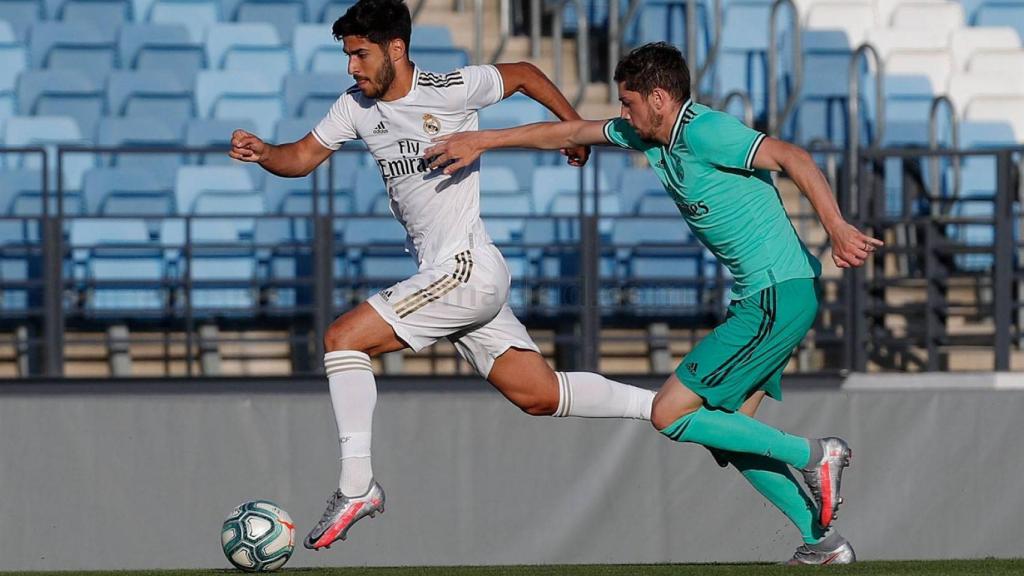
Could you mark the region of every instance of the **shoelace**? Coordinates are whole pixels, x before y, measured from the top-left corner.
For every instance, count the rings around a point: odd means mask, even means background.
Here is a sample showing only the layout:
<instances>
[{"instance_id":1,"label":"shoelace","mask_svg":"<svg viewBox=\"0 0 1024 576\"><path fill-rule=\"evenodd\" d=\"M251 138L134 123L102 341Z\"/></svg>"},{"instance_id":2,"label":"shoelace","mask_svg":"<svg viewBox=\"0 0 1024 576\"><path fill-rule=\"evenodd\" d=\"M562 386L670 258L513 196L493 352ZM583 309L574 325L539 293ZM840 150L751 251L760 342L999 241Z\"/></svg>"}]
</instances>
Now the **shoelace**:
<instances>
[{"instance_id":1,"label":"shoelace","mask_svg":"<svg viewBox=\"0 0 1024 576\"><path fill-rule=\"evenodd\" d=\"M345 496L339 490L332 494L332 497L327 500L327 507L321 519L320 524L328 522L340 503L345 500Z\"/></svg>"}]
</instances>

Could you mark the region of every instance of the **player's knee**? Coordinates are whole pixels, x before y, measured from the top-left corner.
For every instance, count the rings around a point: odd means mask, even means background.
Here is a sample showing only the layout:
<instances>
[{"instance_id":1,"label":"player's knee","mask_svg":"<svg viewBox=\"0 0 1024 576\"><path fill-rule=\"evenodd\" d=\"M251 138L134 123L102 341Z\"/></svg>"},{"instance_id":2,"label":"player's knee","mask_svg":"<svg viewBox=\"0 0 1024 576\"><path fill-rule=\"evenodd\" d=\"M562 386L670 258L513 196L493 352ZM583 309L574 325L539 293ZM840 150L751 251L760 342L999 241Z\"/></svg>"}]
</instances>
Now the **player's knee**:
<instances>
[{"instance_id":1,"label":"player's knee","mask_svg":"<svg viewBox=\"0 0 1024 576\"><path fill-rule=\"evenodd\" d=\"M552 399L545 396L537 395L519 399L514 403L524 412L532 416L550 416L554 414L558 407L558 403L557 399Z\"/></svg>"},{"instance_id":2,"label":"player's knee","mask_svg":"<svg viewBox=\"0 0 1024 576\"><path fill-rule=\"evenodd\" d=\"M651 417L651 423L654 428L659 431L663 430L671 425L684 416L697 410L700 407L681 406L677 404L673 405L666 401L663 395L659 394L655 396L652 406Z\"/></svg>"},{"instance_id":3,"label":"player's knee","mask_svg":"<svg viewBox=\"0 0 1024 576\"><path fill-rule=\"evenodd\" d=\"M339 318L332 323L327 330L324 336L324 342L325 350L329 352L343 350L348 350L363 351L357 344L352 336L352 330L346 324L343 318Z\"/></svg>"}]
</instances>

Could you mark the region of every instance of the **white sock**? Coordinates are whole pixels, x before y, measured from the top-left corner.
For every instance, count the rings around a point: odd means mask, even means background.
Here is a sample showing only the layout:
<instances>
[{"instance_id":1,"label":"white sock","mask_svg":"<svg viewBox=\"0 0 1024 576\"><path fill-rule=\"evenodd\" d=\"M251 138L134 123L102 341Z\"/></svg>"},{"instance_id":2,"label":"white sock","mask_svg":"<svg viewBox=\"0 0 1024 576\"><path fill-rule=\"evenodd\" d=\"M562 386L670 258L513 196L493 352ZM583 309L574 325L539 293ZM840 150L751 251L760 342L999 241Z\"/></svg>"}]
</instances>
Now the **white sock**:
<instances>
[{"instance_id":1,"label":"white sock","mask_svg":"<svg viewBox=\"0 0 1024 576\"><path fill-rule=\"evenodd\" d=\"M346 496L357 496L364 494L372 481L371 450L372 419L377 397L377 392L370 357L364 353L355 351L336 351L325 354L325 366L329 381L330 393L339 435L341 465L339 488Z\"/></svg>"},{"instance_id":2,"label":"white sock","mask_svg":"<svg viewBox=\"0 0 1024 576\"><path fill-rule=\"evenodd\" d=\"M596 418L627 418L643 420L650 420L652 405L655 392L610 380L598 374L585 372L556 372L559 386L559 404L553 416L558 417L574 416Z\"/></svg>"}]
</instances>

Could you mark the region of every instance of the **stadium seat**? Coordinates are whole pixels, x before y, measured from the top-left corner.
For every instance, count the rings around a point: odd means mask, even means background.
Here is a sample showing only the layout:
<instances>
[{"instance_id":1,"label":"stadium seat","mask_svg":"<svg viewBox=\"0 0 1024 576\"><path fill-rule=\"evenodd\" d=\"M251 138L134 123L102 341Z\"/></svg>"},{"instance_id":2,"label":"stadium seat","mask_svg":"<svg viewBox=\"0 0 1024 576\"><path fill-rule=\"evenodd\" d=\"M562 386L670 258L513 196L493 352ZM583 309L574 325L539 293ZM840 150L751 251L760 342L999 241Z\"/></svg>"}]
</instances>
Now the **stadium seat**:
<instances>
[{"instance_id":1,"label":"stadium seat","mask_svg":"<svg viewBox=\"0 0 1024 576\"><path fill-rule=\"evenodd\" d=\"M223 213L230 210L232 204L221 201L226 199L230 202L237 202L238 213L262 213L262 196L245 168L233 166L182 166L178 168L175 189L176 210L178 214L185 215L195 213ZM259 204L255 205L248 195L256 195L260 197Z\"/></svg>"},{"instance_id":2,"label":"stadium seat","mask_svg":"<svg viewBox=\"0 0 1024 576\"><path fill-rule=\"evenodd\" d=\"M175 75L184 86L191 87L198 71L206 67L205 51L201 45L192 41L188 31L183 25L174 23L168 24L137 23L124 25L119 36L119 50L122 67L146 71L164 71Z\"/></svg>"},{"instance_id":3,"label":"stadium seat","mask_svg":"<svg viewBox=\"0 0 1024 576\"><path fill-rule=\"evenodd\" d=\"M15 114L16 87L19 75L27 68L28 62L26 48L18 40L12 27L8 22L0 19L0 130L2 130L4 121Z\"/></svg>"},{"instance_id":4,"label":"stadium seat","mask_svg":"<svg viewBox=\"0 0 1024 576\"><path fill-rule=\"evenodd\" d=\"M636 214L642 216L680 216L679 206L670 198L666 192L649 191L638 198L636 205Z\"/></svg>"},{"instance_id":5,"label":"stadium seat","mask_svg":"<svg viewBox=\"0 0 1024 576\"><path fill-rule=\"evenodd\" d=\"M946 92L952 69L951 60L947 52L909 51L893 51L885 61L886 73L885 84L887 127L885 142L893 144L925 144L929 141L927 129L931 104L935 96Z\"/></svg>"},{"instance_id":6,"label":"stadium seat","mask_svg":"<svg viewBox=\"0 0 1024 576\"><path fill-rule=\"evenodd\" d=\"M1003 71L996 73L965 73L955 74L950 78L949 87L947 94L954 103L959 117L964 117L967 108L975 97L983 96L1003 97L1024 96L1024 77L1013 74L1007 74Z\"/></svg>"},{"instance_id":7,"label":"stadium seat","mask_svg":"<svg viewBox=\"0 0 1024 576\"><path fill-rule=\"evenodd\" d=\"M77 22L90 23L102 31L105 36L115 37L119 28L126 22L131 20L132 9L130 0L63 0L58 3L57 12L53 15L54 19L69 22Z\"/></svg>"},{"instance_id":8,"label":"stadium seat","mask_svg":"<svg viewBox=\"0 0 1024 576\"><path fill-rule=\"evenodd\" d=\"M680 47L686 46L686 4L678 0L647 0L641 6L632 30L627 30L627 35L634 45L658 41L666 41ZM697 5L698 61L703 61L710 42L709 38L711 29L708 2L701 1Z\"/></svg>"},{"instance_id":9,"label":"stadium seat","mask_svg":"<svg viewBox=\"0 0 1024 576\"><path fill-rule=\"evenodd\" d=\"M957 2L938 3L934 2L909 2L899 6L893 11L889 25L895 28L922 28L949 36L952 32L965 26L964 14L961 5Z\"/></svg>"},{"instance_id":10,"label":"stadium seat","mask_svg":"<svg viewBox=\"0 0 1024 576\"><path fill-rule=\"evenodd\" d=\"M213 152L201 153L196 153L194 163L202 165L227 165L240 168L248 172L251 180L260 188L266 173L259 165L251 163L241 163L230 158L227 153L230 148L230 142L233 130L240 129L256 134L260 134L258 127L249 119L228 119L222 120L200 119L193 119L186 126L185 145L190 148L211 148Z\"/></svg>"},{"instance_id":11,"label":"stadium seat","mask_svg":"<svg viewBox=\"0 0 1024 576\"><path fill-rule=\"evenodd\" d=\"M908 4L914 5L931 4L946 4L950 0L874 0L877 16L877 27L881 29L887 28L891 26L893 13L899 8Z\"/></svg>"},{"instance_id":12,"label":"stadium seat","mask_svg":"<svg viewBox=\"0 0 1024 576\"><path fill-rule=\"evenodd\" d=\"M760 116L764 112L767 92L767 65L768 31L766 23L769 19L771 4L763 1L755 0L741 0L728 3L724 10L721 46L715 72L716 93L725 95L734 90L739 90L750 96L756 116Z\"/></svg>"},{"instance_id":13,"label":"stadium seat","mask_svg":"<svg viewBox=\"0 0 1024 576\"><path fill-rule=\"evenodd\" d=\"M234 15L229 18L237 22L262 23L268 23L274 26L280 39L284 42L290 44L295 27L305 20L305 4L300 0L243 0L236 6Z\"/></svg>"},{"instance_id":14,"label":"stadium seat","mask_svg":"<svg viewBox=\"0 0 1024 576\"><path fill-rule=\"evenodd\" d=\"M165 268L161 250L151 239L145 221L130 219L102 220L86 219L72 221L70 225L70 238L75 266L77 279L95 282L95 286L86 289L86 310L92 312L160 312L165 304L165 292L161 284L165 276ZM116 281L116 285L103 284Z\"/></svg>"},{"instance_id":15,"label":"stadium seat","mask_svg":"<svg viewBox=\"0 0 1024 576\"><path fill-rule=\"evenodd\" d=\"M101 83L108 72L116 67L117 59L117 46L113 35L100 29L89 23L55 22L38 22L32 26L29 45L31 63L34 68L71 69L90 76Z\"/></svg>"},{"instance_id":16,"label":"stadium seat","mask_svg":"<svg viewBox=\"0 0 1024 576\"><path fill-rule=\"evenodd\" d=\"M132 167L117 167L115 168L97 168L87 172L84 179L83 196L84 210L87 215L174 215L173 189L152 175L150 171L144 168Z\"/></svg>"},{"instance_id":17,"label":"stadium seat","mask_svg":"<svg viewBox=\"0 0 1024 576\"><path fill-rule=\"evenodd\" d=\"M548 111L539 103L523 95L517 94L479 111L479 129L499 129L546 121L550 119Z\"/></svg>"},{"instance_id":18,"label":"stadium seat","mask_svg":"<svg viewBox=\"0 0 1024 576\"><path fill-rule=\"evenodd\" d=\"M107 90L108 114L113 115L131 117L144 117L155 119L179 135L183 133L185 123L194 116L194 100L190 87L182 84L179 77L168 71L114 71L108 81Z\"/></svg>"},{"instance_id":19,"label":"stadium seat","mask_svg":"<svg viewBox=\"0 0 1024 576\"><path fill-rule=\"evenodd\" d=\"M318 121L325 116L334 102L344 93L349 84L349 80L337 74L298 73L288 75L284 80L284 100L286 113L290 116L303 117L316 117ZM307 133L315 125L311 124L307 129Z\"/></svg>"},{"instance_id":20,"label":"stadium seat","mask_svg":"<svg viewBox=\"0 0 1024 576\"><path fill-rule=\"evenodd\" d=\"M1024 50L980 50L974 53L968 62L967 67L967 71L971 72L990 73L1001 73L1007 70L1013 70L1024 69Z\"/></svg>"},{"instance_id":21,"label":"stadium seat","mask_svg":"<svg viewBox=\"0 0 1024 576\"><path fill-rule=\"evenodd\" d=\"M173 129L162 122L160 118L139 116L124 118L114 117L101 119L98 133L98 144L103 147L160 148L173 148L183 145L179 130ZM123 152L110 155L109 162L111 166L132 168L144 170L157 182L167 188L173 185L177 166L185 162L185 155L172 153L137 153Z\"/></svg>"},{"instance_id":22,"label":"stadium seat","mask_svg":"<svg viewBox=\"0 0 1024 576\"><path fill-rule=\"evenodd\" d=\"M999 122L1007 124L1012 129L1017 142L1024 142L1024 95L1016 96L976 96L967 107L964 115L965 119L970 121Z\"/></svg>"},{"instance_id":23,"label":"stadium seat","mask_svg":"<svg viewBox=\"0 0 1024 576\"><path fill-rule=\"evenodd\" d=\"M413 28L410 43L410 49L429 48L455 48L452 38L450 30L448 26L427 25L418 25Z\"/></svg>"},{"instance_id":24,"label":"stadium seat","mask_svg":"<svg viewBox=\"0 0 1024 576\"><path fill-rule=\"evenodd\" d=\"M6 21L10 26L18 43L23 44L27 43L29 35L29 30L33 24L44 19L44 8L42 0L4 0L0 5L0 21Z\"/></svg>"},{"instance_id":25,"label":"stadium seat","mask_svg":"<svg viewBox=\"0 0 1024 576\"><path fill-rule=\"evenodd\" d=\"M347 58L343 52L340 44L333 37L330 29L322 24L299 24L294 30L292 40L292 47L297 71L317 71L326 70L333 71L344 70L347 65Z\"/></svg>"},{"instance_id":26,"label":"stadium seat","mask_svg":"<svg viewBox=\"0 0 1024 576\"><path fill-rule=\"evenodd\" d=\"M480 170L480 206L481 214L485 216L500 216L504 215L527 216L533 212L531 197L529 193L519 188L518 182L514 173L508 167L492 166Z\"/></svg>"},{"instance_id":27,"label":"stadium seat","mask_svg":"<svg viewBox=\"0 0 1024 576\"><path fill-rule=\"evenodd\" d=\"M848 45L855 48L862 43L868 30L874 29L876 22L876 11L873 3L852 1L850 2L817 2L810 4L809 9L804 19L804 25L806 30L833 30L840 31L845 34Z\"/></svg>"},{"instance_id":28,"label":"stadium seat","mask_svg":"<svg viewBox=\"0 0 1024 576\"><path fill-rule=\"evenodd\" d=\"M1012 50L1021 48L1021 40L1014 29L1007 27L987 27L983 28L967 28L955 30L950 37L950 47L954 63L955 70L960 71L966 70L968 64L974 55L983 51L994 50Z\"/></svg>"},{"instance_id":29,"label":"stadium seat","mask_svg":"<svg viewBox=\"0 0 1024 576\"><path fill-rule=\"evenodd\" d=\"M350 7L356 3L356 0L306 0L307 4L307 14L311 22L332 23L343 15Z\"/></svg>"},{"instance_id":30,"label":"stadium seat","mask_svg":"<svg viewBox=\"0 0 1024 576\"><path fill-rule=\"evenodd\" d=\"M10 147L24 147L37 146L44 147L48 153L50 184L56 182L56 146L60 144L71 145L87 144L74 118L66 116L16 116L9 119L4 128L4 143ZM63 188L65 192L80 190L84 173L95 165L92 154L68 154L64 156L63 175ZM41 169L41 160L38 154L25 154L7 155L7 166L15 168ZM65 202L65 211L72 214L77 208L73 202Z\"/></svg>"},{"instance_id":31,"label":"stadium seat","mask_svg":"<svg viewBox=\"0 0 1024 576\"><path fill-rule=\"evenodd\" d=\"M804 78L815 80L803 82L800 102L795 113L796 132L795 139L804 143L822 139L834 144L840 144L846 139L846 106L848 95L848 68L854 47L844 30L806 30L801 37L804 54Z\"/></svg>"},{"instance_id":32,"label":"stadium seat","mask_svg":"<svg viewBox=\"0 0 1024 576\"><path fill-rule=\"evenodd\" d=\"M313 177L309 176L302 178L284 178L273 176L267 176L264 185L264 196L268 212L274 214L312 214L313 208L312 200L313 196ZM335 204L335 213L345 214L350 212L352 200L350 191L336 191L334 200ZM321 200L321 210L326 214L328 210L327 191L322 185L317 191Z\"/></svg>"},{"instance_id":33,"label":"stadium seat","mask_svg":"<svg viewBox=\"0 0 1024 576\"><path fill-rule=\"evenodd\" d=\"M470 61L467 53L463 50L455 48L413 48L410 52L410 57L419 70L442 73L446 73L468 65ZM345 64L344 59L339 62Z\"/></svg>"},{"instance_id":34,"label":"stadium seat","mask_svg":"<svg viewBox=\"0 0 1024 576\"><path fill-rule=\"evenodd\" d=\"M200 43L204 41L207 29L221 20L219 4L213 0L154 0L149 10L148 20L155 23L174 24L181 24L188 30L190 41L194 43Z\"/></svg>"},{"instance_id":35,"label":"stadium seat","mask_svg":"<svg viewBox=\"0 0 1024 576\"><path fill-rule=\"evenodd\" d=\"M198 116L202 118L218 119L233 118L247 118L255 123L260 135L271 135L275 125L282 115L282 104L277 85L272 79L255 72L231 71L201 71L197 77L195 92Z\"/></svg>"},{"instance_id":36,"label":"stadium seat","mask_svg":"<svg viewBox=\"0 0 1024 576\"><path fill-rule=\"evenodd\" d=\"M370 294L415 274L416 270L416 262L405 250L406 232L393 217L367 217L351 219L344 225L344 252L352 269L356 274L356 282L362 285L366 294Z\"/></svg>"},{"instance_id":37,"label":"stadium seat","mask_svg":"<svg viewBox=\"0 0 1024 576\"><path fill-rule=\"evenodd\" d=\"M26 221L0 220L0 312L9 317L26 313L30 307L40 306L42 299L41 290L34 289L24 283L39 280L41 275L42 256L39 250L39 228L36 222ZM4 197L3 187L5 175L0 174L0 198Z\"/></svg>"},{"instance_id":38,"label":"stadium seat","mask_svg":"<svg viewBox=\"0 0 1024 576\"><path fill-rule=\"evenodd\" d=\"M986 0L976 11L973 23L976 26L1008 26L1014 28L1022 40L1024 40L1024 3L1011 0Z\"/></svg>"},{"instance_id":39,"label":"stadium seat","mask_svg":"<svg viewBox=\"0 0 1024 576\"><path fill-rule=\"evenodd\" d=\"M280 86L282 79L293 70L291 50L280 42L276 29L269 23L221 23L212 25L208 30L206 42L207 61L211 67L224 70L234 70L258 73L269 78L275 86Z\"/></svg>"},{"instance_id":40,"label":"stadium seat","mask_svg":"<svg viewBox=\"0 0 1024 576\"><path fill-rule=\"evenodd\" d=\"M663 185L653 170L646 168L626 168L621 172L617 181L618 185L615 191L621 198L620 203L624 214L636 214L639 199L648 194L655 194L666 196Z\"/></svg>"},{"instance_id":41,"label":"stadium seat","mask_svg":"<svg viewBox=\"0 0 1024 576\"><path fill-rule=\"evenodd\" d=\"M23 115L63 115L73 117L78 125L82 134L88 139L92 139L99 119L104 113L106 108L105 96L102 86L89 76L75 70L44 70L24 72L19 78L18 87L19 112Z\"/></svg>"},{"instance_id":42,"label":"stadium seat","mask_svg":"<svg viewBox=\"0 0 1024 576\"><path fill-rule=\"evenodd\" d=\"M42 214L42 206L41 201L43 188L41 171L30 169L6 169L0 171L0 216L38 216Z\"/></svg>"},{"instance_id":43,"label":"stadium seat","mask_svg":"<svg viewBox=\"0 0 1024 576\"><path fill-rule=\"evenodd\" d=\"M184 246L187 233L192 247L188 257L180 250L170 250L170 260L174 269L181 271L181 281L188 277L192 283L192 290L187 297L197 317L214 317L248 312L257 305L257 263L256 248L251 244L255 231L255 221L251 218L234 218L230 219L212 218L198 218L188 222L180 220L164 220L161 232L161 244L170 247Z\"/></svg>"},{"instance_id":44,"label":"stadium seat","mask_svg":"<svg viewBox=\"0 0 1024 576\"><path fill-rule=\"evenodd\" d=\"M552 208L552 203L559 194L578 194L581 183L581 173L583 180L582 184L590 197L593 195L594 183L594 171L589 167L582 170L573 167L563 166L552 167L551 166L539 167L534 171L532 184L533 204L541 213L545 213ZM601 193L605 193L611 190L610 186L603 176L596 180Z\"/></svg>"},{"instance_id":45,"label":"stadium seat","mask_svg":"<svg viewBox=\"0 0 1024 576\"><path fill-rule=\"evenodd\" d=\"M388 195L379 170L375 167L364 167L357 170L355 178L353 213L357 214L378 215L390 215L386 208L386 204L381 204L378 200L382 198L387 199Z\"/></svg>"}]
</instances>

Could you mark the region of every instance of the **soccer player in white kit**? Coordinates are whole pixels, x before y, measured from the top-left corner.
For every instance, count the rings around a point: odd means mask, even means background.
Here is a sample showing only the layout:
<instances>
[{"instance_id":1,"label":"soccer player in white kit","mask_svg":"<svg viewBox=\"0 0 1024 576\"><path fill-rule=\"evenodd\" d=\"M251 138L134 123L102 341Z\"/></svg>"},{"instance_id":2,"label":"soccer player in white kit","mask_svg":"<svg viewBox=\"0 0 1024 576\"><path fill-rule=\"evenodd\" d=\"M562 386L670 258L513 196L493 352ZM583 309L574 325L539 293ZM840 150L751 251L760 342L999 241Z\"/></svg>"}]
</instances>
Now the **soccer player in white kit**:
<instances>
[{"instance_id":1,"label":"soccer player in white kit","mask_svg":"<svg viewBox=\"0 0 1024 576\"><path fill-rule=\"evenodd\" d=\"M528 63L470 66L443 75L420 70L408 58L411 16L403 0L361 0L333 24L333 35L343 43L356 84L342 95L312 132L298 142L274 146L240 129L233 134L231 158L257 163L276 176L299 177L309 174L347 140L363 139L375 159L389 194L392 212L408 233L407 248L417 261L419 273L369 298L334 321L325 335L325 366L339 434L341 461L340 481L321 519L305 539L305 547L317 550L345 537L354 522L384 510L384 493L371 468L371 428L377 393L370 357L407 348L418 351L444 337L453 342L460 354L512 403L531 415L650 419L653 392L612 381L591 372L553 372L507 303L511 276L502 256L489 237L479 216L479 163L448 175L429 169L423 154L435 136L478 129L477 111L520 91L546 106L561 120L578 119L578 114L545 75ZM564 151L574 166L586 163L588 147Z\"/></svg>"}]
</instances>

